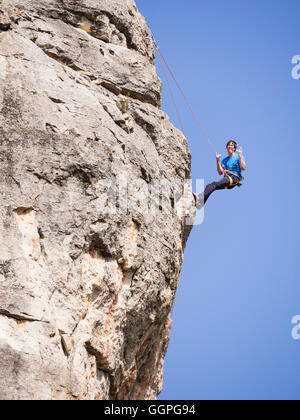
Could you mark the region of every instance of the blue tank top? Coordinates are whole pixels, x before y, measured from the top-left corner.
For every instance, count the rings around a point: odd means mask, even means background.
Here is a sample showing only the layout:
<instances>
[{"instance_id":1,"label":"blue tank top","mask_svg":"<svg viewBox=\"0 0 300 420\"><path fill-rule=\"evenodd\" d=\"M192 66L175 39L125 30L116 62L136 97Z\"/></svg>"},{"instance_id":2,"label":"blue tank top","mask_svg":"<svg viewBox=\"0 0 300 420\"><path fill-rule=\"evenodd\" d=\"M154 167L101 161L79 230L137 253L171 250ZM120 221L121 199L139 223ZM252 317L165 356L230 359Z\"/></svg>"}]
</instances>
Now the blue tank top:
<instances>
[{"instance_id":1,"label":"blue tank top","mask_svg":"<svg viewBox=\"0 0 300 420\"><path fill-rule=\"evenodd\" d=\"M221 163L224 168L228 171L230 172L231 171L239 173L241 177L242 172L240 168L240 159L237 153L236 153L231 157L229 157L229 156L223 159ZM237 174L233 173L232 174L232 175L237 176Z\"/></svg>"}]
</instances>

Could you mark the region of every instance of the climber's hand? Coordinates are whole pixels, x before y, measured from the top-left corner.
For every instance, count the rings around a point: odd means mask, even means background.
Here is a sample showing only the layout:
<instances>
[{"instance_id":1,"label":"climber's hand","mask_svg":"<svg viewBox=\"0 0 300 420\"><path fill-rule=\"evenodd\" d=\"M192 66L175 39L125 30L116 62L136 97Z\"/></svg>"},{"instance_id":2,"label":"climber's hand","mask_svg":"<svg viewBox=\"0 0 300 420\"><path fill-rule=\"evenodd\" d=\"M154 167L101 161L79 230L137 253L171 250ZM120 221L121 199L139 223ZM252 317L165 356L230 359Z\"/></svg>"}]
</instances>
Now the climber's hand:
<instances>
[{"instance_id":1,"label":"climber's hand","mask_svg":"<svg viewBox=\"0 0 300 420\"><path fill-rule=\"evenodd\" d=\"M243 151L241 146L237 152L240 158L242 158L243 154Z\"/></svg>"},{"instance_id":2,"label":"climber's hand","mask_svg":"<svg viewBox=\"0 0 300 420\"><path fill-rule=\"evenodd\" d=\"M222 155L217 153L216 154L216 160L219 161L220 161Z\"/></svg>"}]
</instances>

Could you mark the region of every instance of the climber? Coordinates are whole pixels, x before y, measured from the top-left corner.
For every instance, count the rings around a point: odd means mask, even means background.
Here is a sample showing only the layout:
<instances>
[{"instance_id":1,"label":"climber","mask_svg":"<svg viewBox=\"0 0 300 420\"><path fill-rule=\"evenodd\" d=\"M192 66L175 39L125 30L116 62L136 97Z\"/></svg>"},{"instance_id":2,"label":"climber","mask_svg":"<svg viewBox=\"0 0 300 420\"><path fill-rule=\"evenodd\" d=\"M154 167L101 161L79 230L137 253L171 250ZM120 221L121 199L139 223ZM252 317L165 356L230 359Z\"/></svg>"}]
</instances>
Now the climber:
<instances>
[{"instance_id":1,"label":"climber","mask_svg":"<svg viewBox=\"0 0 300 420\"><path fill-rule=\"evenodd\" d=\"M241 147L236 153L237 147L237 143L231 139L226 145L228 156L221 161L221 155L216 153L217 170L220 176L224 174L224 176L220 181L214 182L206 186L204 193L197 194L193 193L195 204L198 209L201 209L206 202L209 197L215 190L230 189L234 188L236 186L241 186L243 178L241 172L246 170L246 164L244 160L243 153Z\"/></svg>"}]
</instances>

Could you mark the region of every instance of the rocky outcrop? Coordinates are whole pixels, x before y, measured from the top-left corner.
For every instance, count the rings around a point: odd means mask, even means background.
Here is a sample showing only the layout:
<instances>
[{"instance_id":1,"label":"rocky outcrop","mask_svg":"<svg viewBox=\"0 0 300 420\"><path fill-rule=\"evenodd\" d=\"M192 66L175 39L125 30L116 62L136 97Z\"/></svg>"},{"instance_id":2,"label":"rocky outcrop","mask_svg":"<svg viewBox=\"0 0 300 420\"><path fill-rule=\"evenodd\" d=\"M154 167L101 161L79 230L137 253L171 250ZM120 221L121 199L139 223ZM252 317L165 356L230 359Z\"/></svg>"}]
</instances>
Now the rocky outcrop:
<instances>
[{"instance_id":1,"label":"rocky outcrop","mask_svg":"<svg viewBox=\"0 0 300 420\"><path fill-rule=\"evenodd\" d=\"M163 363L168 344L171 324L170 316L180 275L184 246L191 227L187 222L187 212L192 200L189 188L183 197L184 187L189 184L190 154L186 140L180 131L174 128L161 109L161 84L155 69L151 33L132 0L44 0L28 1L1 0L0 5L0 163L1 176L0 237L0 399L155 399L161 390Z\"/></svg>"}]
</instances>

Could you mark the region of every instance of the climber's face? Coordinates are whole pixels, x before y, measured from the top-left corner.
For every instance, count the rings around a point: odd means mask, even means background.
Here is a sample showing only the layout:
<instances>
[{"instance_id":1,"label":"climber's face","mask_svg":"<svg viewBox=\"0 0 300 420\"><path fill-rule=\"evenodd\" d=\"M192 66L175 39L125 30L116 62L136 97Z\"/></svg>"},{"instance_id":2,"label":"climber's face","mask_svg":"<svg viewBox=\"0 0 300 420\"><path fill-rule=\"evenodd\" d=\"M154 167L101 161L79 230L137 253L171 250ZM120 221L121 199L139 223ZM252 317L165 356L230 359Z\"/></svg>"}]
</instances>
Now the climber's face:
<instances>
[{"instance_id":1,"label":"climber's face","mask_svg":"<svg viewBox=\"0 0 300 420\"><path fill-rule=\"evenodd\" d=\"M235 153L235 144L233 142L229 142L231 143L228 143L227 147L228 155L231 156Z\"/></svg>"}]
</instances>

